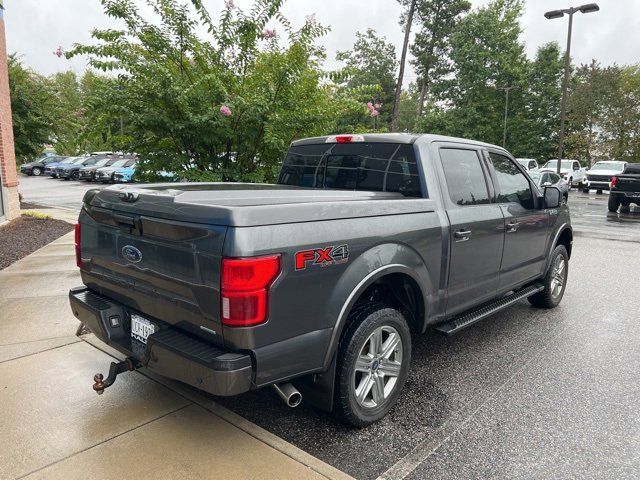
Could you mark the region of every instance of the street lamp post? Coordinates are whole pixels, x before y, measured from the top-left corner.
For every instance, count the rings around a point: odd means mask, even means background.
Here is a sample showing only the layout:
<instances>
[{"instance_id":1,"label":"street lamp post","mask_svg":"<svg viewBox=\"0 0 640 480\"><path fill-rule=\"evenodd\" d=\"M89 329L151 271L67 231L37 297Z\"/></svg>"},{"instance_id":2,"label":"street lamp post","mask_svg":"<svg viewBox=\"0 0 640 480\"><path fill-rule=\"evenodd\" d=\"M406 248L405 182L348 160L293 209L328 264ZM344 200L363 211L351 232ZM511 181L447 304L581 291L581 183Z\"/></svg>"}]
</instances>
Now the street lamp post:
<instances>
[{"instance_id":1,"label":"street lamp post","mask_svg":"<svg viewBox=\"0 0 640 480\"><path fill-rule=\"evenodd\" d=\"M598 11L599 7L596 3L593 3L564 9L549 11L543 15L548 19L562 18L566 13L569 17L567 41L565 56L564 74L562 88L560 127L558 152L557 173L561 175L561 165L564 147L566 107L568 92L568 85L570 65L570 53L572 32L573 18L574 13L578 12L585 13L590 13Z\"/></svg>"}]
</instances>

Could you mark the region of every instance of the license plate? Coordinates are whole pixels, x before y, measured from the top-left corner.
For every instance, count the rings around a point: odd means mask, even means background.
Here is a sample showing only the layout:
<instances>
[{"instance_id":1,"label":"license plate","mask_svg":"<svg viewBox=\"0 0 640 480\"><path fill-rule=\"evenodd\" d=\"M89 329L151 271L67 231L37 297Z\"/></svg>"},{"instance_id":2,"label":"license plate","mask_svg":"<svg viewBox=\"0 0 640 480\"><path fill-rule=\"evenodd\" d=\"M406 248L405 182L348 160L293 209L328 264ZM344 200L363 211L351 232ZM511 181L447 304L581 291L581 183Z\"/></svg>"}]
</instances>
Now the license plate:
<instances>
[{"instance_id":1,"label":"license plate","mask_svg":"<svg viewBox=\"0 0 640 480\"><path fill-rule=\"evenodd\" d=\"M147 343L147 339L149 335L153 334L156 330L156 326L148 320L140 316L135 314L131 314L131 337L145 344Z\"/></svg>"}]
</instances>

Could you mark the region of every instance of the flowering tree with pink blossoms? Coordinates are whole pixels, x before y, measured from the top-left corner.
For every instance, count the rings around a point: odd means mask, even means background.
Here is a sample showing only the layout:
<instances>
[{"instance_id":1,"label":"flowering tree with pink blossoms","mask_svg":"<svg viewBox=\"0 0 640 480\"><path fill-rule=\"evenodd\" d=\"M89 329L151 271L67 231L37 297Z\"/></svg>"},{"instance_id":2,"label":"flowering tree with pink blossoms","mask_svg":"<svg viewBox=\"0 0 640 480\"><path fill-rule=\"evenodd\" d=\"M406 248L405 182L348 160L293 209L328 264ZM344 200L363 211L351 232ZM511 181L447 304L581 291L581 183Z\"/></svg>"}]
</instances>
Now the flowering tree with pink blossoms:
<instances>
[{"instance_id":1,"label":"flowering tree with pink blossoms","mask_svg":"<svg viewBox=\"0 0 640 480\"><path fill-rule=\"evenodd\" d=\"M328 31L312 17L296 30L280 12L283 0L256 0L253 7L246 12L237 7L232 0L226 0L219 18L214 21L201 0L191 0L189 6L175 0L145 0L155 11L154 21L145 18L133 0L102 0L105 13L114 19L118 28L93 31L93 45L75 45L66 56L87 55L92 66L117 76L119 87L108 101L92 107L119 111L127 123L129 144L127 150L136 151L143 160L143 170L150 179L154 173L165 169L190 180L269 181L275 177L282 156L292 139L331 132L335 129L335 119L354 105L333 94L319 66L325 54L314 42ZM203 39L195 31L208 31Z\"/></svg>"}]
</instances>

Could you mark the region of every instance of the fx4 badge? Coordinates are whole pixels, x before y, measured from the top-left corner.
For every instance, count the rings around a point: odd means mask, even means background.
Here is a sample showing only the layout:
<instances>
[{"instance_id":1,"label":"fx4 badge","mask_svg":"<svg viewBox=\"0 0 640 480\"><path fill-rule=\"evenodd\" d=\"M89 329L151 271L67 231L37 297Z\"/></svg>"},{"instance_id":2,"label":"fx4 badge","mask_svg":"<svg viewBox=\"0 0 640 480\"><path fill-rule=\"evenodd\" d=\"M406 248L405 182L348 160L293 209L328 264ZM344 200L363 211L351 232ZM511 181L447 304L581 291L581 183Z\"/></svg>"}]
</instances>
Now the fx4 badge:
<instances>
[{"instance_id":1,"label":"fx4 badge","mask_svg":"<svg viewBox=\"0 0 640 480\"><path fill-rule=\"evenodd\" d=\"M319 248L300 251L295 254L295 270L301 270L306 269L309 264L314 265L318 265L323 267L345 263L348 261L349 252L347 244Z\"/></svg>"}]
</instances>

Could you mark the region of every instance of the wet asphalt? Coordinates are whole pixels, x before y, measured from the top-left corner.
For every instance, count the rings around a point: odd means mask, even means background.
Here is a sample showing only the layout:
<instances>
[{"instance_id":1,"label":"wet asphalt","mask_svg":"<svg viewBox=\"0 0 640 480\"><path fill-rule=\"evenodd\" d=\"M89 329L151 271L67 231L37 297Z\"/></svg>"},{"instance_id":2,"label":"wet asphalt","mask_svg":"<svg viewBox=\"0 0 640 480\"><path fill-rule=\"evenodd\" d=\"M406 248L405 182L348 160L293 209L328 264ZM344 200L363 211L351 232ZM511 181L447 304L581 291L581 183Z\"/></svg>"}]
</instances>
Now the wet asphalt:
<instances>
[{"instance_id":1,"label":"wet asphalt","mask_svg":"<svg viewBox=\"0 0 640 480\"><path fill-rule=\"evenodd\" d=\"M324 413L303 405L295 410L287 409L270 388L229 399L218 399L219 403L332 465L360 479L390 478L458 478L640 478L640 328L638 324L640 299L634 280L640 273L640 208L623 215L607 213L607 195L584 194L573 191L569 202L576 231L568 284L562 304L554 310L535 310L525 300L449 338L433 333L414 339L411 373L399 402L390 415L377 424L361 430L348 429Z\"/></svg>"}]
</instances>

